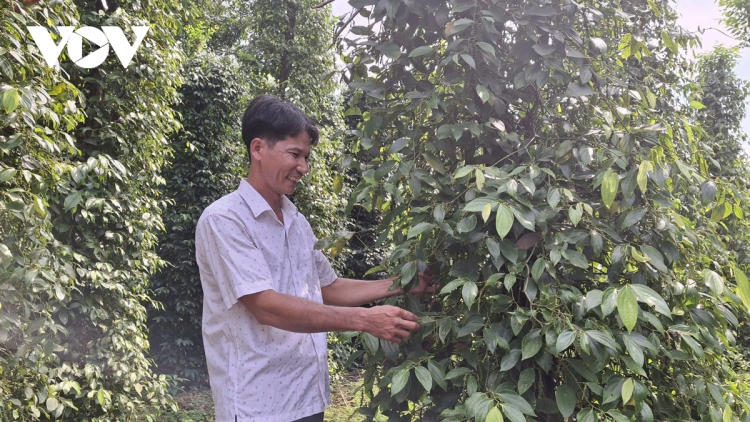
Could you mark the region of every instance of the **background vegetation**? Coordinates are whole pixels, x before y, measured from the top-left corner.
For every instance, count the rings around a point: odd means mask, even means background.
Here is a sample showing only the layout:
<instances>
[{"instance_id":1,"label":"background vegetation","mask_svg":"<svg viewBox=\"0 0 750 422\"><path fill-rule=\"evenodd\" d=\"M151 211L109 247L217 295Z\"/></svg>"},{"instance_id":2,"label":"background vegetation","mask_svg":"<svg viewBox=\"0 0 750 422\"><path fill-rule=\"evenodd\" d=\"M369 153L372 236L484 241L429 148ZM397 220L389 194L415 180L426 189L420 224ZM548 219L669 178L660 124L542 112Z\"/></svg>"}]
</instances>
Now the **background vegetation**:
<instances>
[{"instance_id":1,"label":"background vegetation","mask_svg":"<svg viewBox=\"0 0 750 422\"><path fill-rule=\"evenodd\" d=\"M236 188L248 165L238 131L243 105L257 94L270 92L296 103L322 124L324 142L314 149L311 174L292 199L307 216L341 275L365 278L397 273L405 286L427 265L444 287L435 297L390 299L422 316L422 330L401 348L362 334L356 347L349 333L328 336L334 369L345 369L355 360L365 366L361 419L431 421L750 420L747 344L748 280L748 163L742 147L748 136L739 130L750 88L732 73L737 51L720 48L692 63L684 53L698 42L679 27L667 0L590 1L484 0L350 0L365 23L336 22L328 8L307 0L210 2L161 0L149 3L121 0L102 8L102 2L0 0L0 347L0 420L152 420L177 405L168 391L206 385L200 322L202 294L194 257L194 225L205 206ZM58 26L149 25L149 34L126 70L113 54L98 69L79 69L62 52L60 68L48 68L27 32L26 25ZM727 25L737 38L748 40L747 3L721 0ZM196 407L171 418L203 418L211 409ZM359 381L339 378L349 396ZM344 25L351 25L352 39L338 39Z\"/></svg>"}]
</instances>

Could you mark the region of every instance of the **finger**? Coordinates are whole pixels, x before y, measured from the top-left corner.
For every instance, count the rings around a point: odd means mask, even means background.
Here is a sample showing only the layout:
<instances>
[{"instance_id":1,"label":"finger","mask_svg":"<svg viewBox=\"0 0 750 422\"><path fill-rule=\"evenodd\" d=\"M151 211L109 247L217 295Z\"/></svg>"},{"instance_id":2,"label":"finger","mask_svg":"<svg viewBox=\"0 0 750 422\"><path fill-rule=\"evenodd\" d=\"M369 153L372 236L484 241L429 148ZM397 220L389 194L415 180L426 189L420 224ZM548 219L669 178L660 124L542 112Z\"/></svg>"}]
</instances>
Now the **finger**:
<instances>
[{"instance_id":1,"label":"finger","mask_svg":"<svg viewBox=\"0 0 750 422\"><path fill-rule=\"evenodd\" d=\"M399 324L396 325L397 327L406 329L412 332L419 330L420 326L418 323L404 320Z\"/></svg>"},{"instance_id":2,"label":"finger","mask_svg":"<svg viewBox=\"0 0 750 422\"><path fill-rule=\"evenodd\" d=\"M394 332L394 335L400 339L401 340L405 339L411 335L411 333L407 331L403 330L398 330Z\"/></svg>"},{"instance_id":3,"label":"finger","mask_svg":"<svg viewBox=\"0 0 750 422\"><path fill-rule=\"evenodd\" d=\"M402 311L400 315L399 316L404 319L410 321L414 321L414 322L418 321L418 317L414 314L408 311L402 309L401 311Z\"/></svg>"}]
</instances>

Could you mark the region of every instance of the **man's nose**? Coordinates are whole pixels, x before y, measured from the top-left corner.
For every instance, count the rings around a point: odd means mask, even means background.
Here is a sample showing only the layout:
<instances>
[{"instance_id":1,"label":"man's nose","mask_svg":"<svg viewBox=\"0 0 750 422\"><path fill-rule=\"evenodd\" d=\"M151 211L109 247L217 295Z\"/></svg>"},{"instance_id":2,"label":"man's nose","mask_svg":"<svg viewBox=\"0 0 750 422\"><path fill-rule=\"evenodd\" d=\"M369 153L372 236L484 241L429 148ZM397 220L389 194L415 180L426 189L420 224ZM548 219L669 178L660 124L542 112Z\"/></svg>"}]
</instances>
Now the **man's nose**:
<instances>
[{"instance_id":1,"label":"man's nose","mask_svg":"<svg viewBox=\"0 0 750 422\"><path fill-rule=\"evenodd\" d=\"M298 165L298 170L301 174L305 175L305 174L309 173L309 164L306 159L302 159L300 163Z\"/></svg>"}]
</instances>

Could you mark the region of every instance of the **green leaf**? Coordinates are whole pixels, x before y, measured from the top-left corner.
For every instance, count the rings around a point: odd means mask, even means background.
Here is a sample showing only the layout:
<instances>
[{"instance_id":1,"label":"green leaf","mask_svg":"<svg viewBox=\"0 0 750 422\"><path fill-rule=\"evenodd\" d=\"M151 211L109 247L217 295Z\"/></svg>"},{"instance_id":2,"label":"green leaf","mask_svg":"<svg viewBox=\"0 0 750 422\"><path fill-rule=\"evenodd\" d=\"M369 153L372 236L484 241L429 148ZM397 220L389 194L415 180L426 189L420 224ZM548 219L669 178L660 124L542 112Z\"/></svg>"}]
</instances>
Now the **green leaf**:
<instances>
[{"instance_id":1,"label":"green leaf","mask_svg":"<svg viewBox=\"0 0 750 422\"><path fill-rule=\"evenodd\" d=\"M15 169L11 168L7 168L0 172L0 182L6 182L12 179L14 175L15 175L17 171Z\"/></svg>"},{"instance_id":2,"label":"green leaf","mask_svg":"<svg viewBox=\"0 0 750 422\"><path fill-rule=\"evenodd\" d=\"M75 191L67 196L64 201L64 208L66 211L70 210L74 208L81 202L82 198L81 194L79 192Z\"/></svg>"},{"instance_id":3,"label":"green leaf","mask_svg":"<svg viewBox=\"0 0 750 422\"><path fill-rule=\"evenodd\" d=\"M625 217L622 223L621 228L627 228L642 220L649 209L641 207L643 208L637 208L630 211Z\"/></svg>"},{"instance_id":4,"label":"green leaf","mask_svg":"<svg viewBox=\"0 0 750 422\"><path fill-rule=\"evenodd\" d=\"M644 363L644 355L640 345L638 345L636 341L632 340L629 335L623 335L623 342L630 356L637 366L642 367Z\"/></svg>"},{"instance_id":5,"label":"green leaf","mask_svg":"<svg viewBox=\"0 0 750 422\"><path fill-rule=\"evenodd\" d=\"M554 209L558 204L561 198L560 190L557 188L553 188L548 191L547 196L547 201L550 206L550 207Z\"/></svg>"},{"instance_id":6,"label":"green leaf","mask_svg":"<svg viewBox=\"0 0 750 422\"><path fill-rule=\"evenodd\" d=\"M472 20L463 18L465 19L460 19L454 22L449 23L447 29L447 35L454 35L462 31L470 26L473 22Z\"/></svg>"},{"instance_id":7,"label":"green leaf","mask_svg":"<svg viewBox=\"0 0 750 422\"><path fill-rule=\"evenodd\" d=\"M716 184L712 181L706 181L701 185L700 192L701 202L703 205L707 205L713 201L717 194L718 190Z\"/></svg>"},{"instance_id":8,"label":"green leaf","mask_svg":"<svg viewBox=\"0 0 750 422\"><path fill-rule=\"evenodd\" d=\"M467 308L471 308L478 294L478 288L475 282L468 281L464 284L462 290L462 296L465 304Z\"/></svg>"},{"instance_id":9,"label":"green leaf","mask_svg":"<svg viewBox=\"0 0 750 422\"><path fill-rule=\"evenodd\" d=\"M409 143L409 139L407 138L400 138L393 142L393 143L390 148L390 153L395 153L399 151L405 147ZM339 177L341 176L336 176Z\"/></svg>"},{"instance_id":10,"label":"green leaf","mask_svg":"<svg viewBox=\"0 0 750 422\"><path fill-rule=\"evenodd\" d=\"M430 393L432 386L432 377L429 370L426 367L419 366L415 368L415 374L418 380L422 385L426 392Z\"/></svg>"},{"instance_id":11,"label":"green leaf","mask_svg":"<svg viewBox=\"0 0 750 422\"><path fill-rule=\"evenodd\" d=\"M430 153L423 153L422 155L425 159L428 164L436 171L441 174L445 174L445 169L443 164L441 160Z\"/></svg>"},{"instance_id":12,"label":"green leaf","mask_svg":"<svg viewBox=\"0 0 750 422\"><path fill-rule=\"evenodd\" d=\"M525 336L522 341L522 361L534 357L538 353L541 348L543 344L542 338L539 334L538 330L533 331Z\"/></svg>"},{"instance_id":13,"label":"green leaf","mask_svg":"<svg viewBox=\"0 0 750 422\"><path fill-rule=\"evenodd\" d=\"M20 91L14 88L10 88L3 93L3 99L2 97L3 106L7 115L11 113L18 107L20 103Z\"/></svg>"},{"instance_id":14,"label":"green leaf","mask_svg":"<svg viewBox=\"0 0 750 422\"><path fill-rule=\"evenodd\" d=\"M722 422L732 422L733 420L733 414L732 409L730 405L726 405L723 412L722 417Z\"/></svg>"},{"instance_id":15,"label":"green leaf","mask_svg":"<svg viewBox=\"0 0 750 422\"><path fill-rule=\"evenodd\" d=\"M614 350L619 350L619 347L612 337L611 334L600 331L594 330L586 330L585 334L593 339L597 342L605 346Z\"/></svg>"},{"instance_id":16,"label":"green leaf","mask_svg":"<svg viewBox=\"0 0 750 422\"><path fill-rule=\"evenodd\" d=\"M492 407L488 413L485 422L504 422L504 419L500 410L496 407Z\"/></svg>"},{"instance_id":17,"label":"green leaf","mask_svg":"<svg viewBox=\"0 0 750 422\"><path fill-rule=\"evenodd\" d=\"M457 169L453 177L455 179L453 180L458 179L464 177L468 175L473 171L475 170L475 166L471 165L467 165ZM450 132L450 128L449 125L444 125L440 127L446 127L448 128L448 132ZM441 139L443 139L447 137L447 136L442 137L438 136Z\"/></svg>"},{"instance_id":18,"label":"green leaf","mask_svg":"<svg viewBox=\"0 0 750 422\"><path fill-rule=\"evenodd\" d=\"M432 360L430 360L427 364L428 369L432 377L433 381L439 385L439 386L445 390L447 390L447 384L445 381L445 373L443 368Z\"/></svg>"},{"instance_id":19,"label":"green leaf","mask_svg":"<svg viewBox=\"0 0 750 422\"><path fill-rule=\"evenodd\" d=\"M510 208L517 221L525 228L529 230L534 231L534 224L535 226L534 218L534 214L530 212L524 212L517 208L512 206L508 208Z\"/></svg>"},{"instance_id":20,"label":"green leaf","mask_svg":"<svg viewBox=\"0 0 750 422\"><path fill-rule=\"evenodd\" d=\"M545 268L546 262L543 258L538 258L533 265L531 270L532 278L536 281L538 281L544 272Z\"/></svg>"},{"instance_id":21,"label":"green leaf","mask_svg":"<svg viewBox=\"0 0 750 422\"><path fill-rule=\"evenodd\" d=\"M444 219L445 215L445 209L443 205L444 204L438 204L435 208L433 212L433 217L438 224L442 223Z\"/></svg>"},{"instance_id":22,"label":"green leaf","mask_svg":"<svg viewBox=\"0 0 750 422\"><path fill-rule=\"evenodd\" d=\"M661 33L661 37L663 42L668 49L674 54L678 54L678 46L674 41L671 36L667 31L663 30Z\"/></svg>"},{"instance_id":23,"label":"green leaf","mask_svg":"<svg viewBox=\"0 0 750 422\"><path fill-rule=\"evenodd\" d=\"M407 239L415 237L428 230L430 230L435 227L435 224L423 222L418 224L410 229L407 235Z\"/></svg>"},{"instance_id":24,"label":"green leaf","mask_svg":"<svg viewBox=\"0 0 750 422\"><path fill-rule=\"evenodd\" d=\"M528 422L524 416L520 410L515 407L511 405L505 404L501 405L503 411L510 421L511 422Z\"/></svg>"},{"instance_id":25,"label":"green leaf","mask_svg":"<svg viewBox=\"0 0 750 422\"><path fill-rule=\"evenodd\" d=\"M647 286L639 284L631 284L630 286L635 294L638 301L645 303L655 308L656 311L670 318L671 320L671 312L665 300L657 293L654 290Z\"/></svg>"},{"instance_id":26,"label":"green leaf","mask_svg":"<svg viewBox=\"0 0 750 422\"><path fill-rule=\"evenodd\" d=\"M621 396L623 404L627 404L632 396L633 391L635 386L635 384L632 378L627 378L622 385Z\"/></svg>"},{"instance_id":27,"label":"green leaf","mask_svg":"<svg viewBox=\"0 0 750 422\"><path fill-rule=\"evenodd\" d=\"M451 370L445 375L444 380L449 380L460 377L469 373L471 373L471 369L464 367L459 367Z\"/></svg>"},{"instance_id":28,"label":"green leaf","mask_svg":"<svg viewBox=\"0 0 750 422\"><path fill-rule=\"evenodd\" d=\"M535 378L535 368L528 368L521 372L519 377L518 384L518 394L522 395L533 385Z\"/></svg>"},{"instance_id":29,"label":"green leaf","mask_svg":"<svg viewBox=\"0 0 750 422\"><path fill-rule=\"evenodd\" d=\"M46 401L46 407L48 411L48 412L52 412L58 407L59 403L57 399L53 397L49 397Z\"/></svg>"},{"instance_id":30,"label":"green leaf","mask_svg":"<svg viewBox=\"0 0 750 422\"><path fill-rule=\"evenodd\" d=\"M468 318L458 332L456 337L463 337L476 332L483 327L484 319L480 314L474 314Z\"/></svg>"},{"instance_id":31,"label":"green leaf","mask_svg":"<svg viewBox=\"0 0 750 422\"><path fill-rule=\"evenodd\" d=\"M583 269L587 269L589 265L588 261L583 253L576 250L570 249L562 249L562 254L569 262L575 266Z\"/></svg>"},{"instance_id":32,"label":"green leaf","mask_svg":"<svg viewBox=\"0 0 750 422\"><path fill-rule=\"evenodd\" d=\"M484 207L489 204L491 206L497 203L497 199L483 197L481 198L477 198L471 201L464 206L464 211L469 212L478 212L483 211Z\"/></svg>"},{"instance_id":33,"label":"green leaf","mask_svg":"<svg viewBox=\"0 0 750 422\"><path fill-rule=\"evenodd\" d=\"M461 58L473 69L476 69L476 65L475 61L471 55L467 54L461 54Z\"/></svg>"},{"instance_id":34,"label":"green leaf","mask_svg":"<svg viewBox=\"0 0 750 422\"><path fill-rule=\"evenodd\" d=\"M379 45L375 48L379 51L384 55L394 60L398 59L402 54L399 46L392 42L388 42Z\"/></svg>"},{"instance_id":35,"label":"green leaf","mask_svg":"<svg viewBox=\"0 0 750 422\"><path fill-rule=\"evenodd\" d=\"M552 53L556 50L556 46L555 45L541 44L536 44L531 47L535 50L533 51L537 52L540 56L546 56Z\"/></svg>"},{"instance_id":36,"label":"green leaf","mask_svg":"<svg viewBox=\"0 0 750 422\"><path fill-rule=\"evenodd\" d=\"M466 279L460 278L462 279L457 279L450 282L443 287L440 292L441 295L449 293L466 283L467 281Z\"/></svg>"},{"instance_id":37,"label":"green leaf","mask_svg":"<svg viewBox=\"0 0 750 422\"><path fill-rule=\"evenodd\" d=\"M409 379L410 373L409 369L402 369L397 371L393 377L391 387L391 396L398 394L406 385Z\"/></svg>"},{"instance_id":38,"label":"green leaf","mask_svg":"<svg viewBox=\"0 0 750 422\"><path fill-rule=\"evenodd\" d=\"M521 351L518 349L513 349L506 354L501 360L500 371L502 372L507 371L515 367L521 356Z\"/></svg>"},{"instance_id":39,"label":"green leaf","mask_svg":"<svg viewBox=\"0 0 750 422\"><path fill-rule=\"evenodd\" d=\"M491 215L492 209L492 204L486 204L482 210L482 217L484 222L486 223L489 219Z\"/></svg>"},{"instance_id":40,"label":"green leaf","mask_svg":"<svg viewBox=\"0 0 750 422\"><path fill-rule=\"evenodd\" d=\"M612 313L616 309L617 301L617 290L613 286L604 291L602 298L602 302L601 307L602 313L605 317Z\"/></svg>"},{"instance_id":41,"label":"green leaf","mask_svg":"<svg viewBox=\"0 0 750 422\"><path fill-rule=\"evenodd\" d=\"M610 207L614 200L616 196L618 190L619 184L619 176L609 168L605 173L602 180L601 188L602 200L605 206Z\"/></svg>"},{"instance_id":42,"label":"green leaf","mask_svg":"<svg viewBox=\"0 0 750 422\"><path fill-rule=\"evenodd\" d=\"M569 330L565 330L557 337L555 350L557 354L561 353L569 347L574 341L576 337L576 332Z\"/></svg>"},{"instance_id":43,"label":"green leaf","mask_svg":"<svg viewBox=\"0 0 750 422\"><path fill-rule=\"evenodd\" d=\"M693 108L697 110L700 110L706 108L706 106L699 101L693 100L694 101L690 101L690 106Z\"/></svg>"},{"instance_id":44,"label":"green leaf","mask_svg":"<svg viewBox=\"0 0 750 422\"><path fill-rule=\"evenodd\" d=\"M572 225L577 226L580 221L582 217L583 213L582 205L580 203L575 206L571 206L568 211L568 214L569 220L574 224Z\"/></svg>"},{"instance_id":45,"label":"green leaf","mask_svg":"<svg viewBox=\"0 0 750 422\"><path fill-rule=\"evenodd\" d=\"M460 233L467 233L472 231L476 227L477 223L476 215L472 214L460 220L457 226L457 231Z\"/></svg>"},{"instance_id":46,"label":"green leaf","mask_svg":"<svg viewBox=\"0 0 750 422\"><path fill-rule=\"evenodd\" d=\"M482 85L478 85L477 84L476 89L477 94L483 103L486 103L492 98L492 94L490 90L486 87Z\"/></svg>"},{"instance_id":47,"label":"green leaf","mask_svg":"<svg viewBox=\"0 0 750 422\"><path fill-rule=\"evenodd\" d=\"M565 95L573 97L586 96L590 95L597 94L597 91L593 89L588 85L584 85L574 82L570 82L566 91Z\"/></svg>"},{"instance_id":48,"label":"green leaf","mask_svg":"<svg viewBox=\"0 0 750 422\"><path fill-rule=\"evenodd\" d=\"M464 402L469 415L473 417L477 421L484 421L490 410L494 405L494 401L488 397L485 393L479 392L475 392Z\"/></svg>"},{"instance_id":49,"label":"green leaf","mask_svg":"<svg viewBox=\"0 0 750 422\"><path fill-rule=\"evenodd\" d=\"M559 410L561 414L564 418L570 417L573 413L575 409L577 402L575 391L567 384L564 384L557 387L555 391L555 399Z\"/></svg>"},{"instance_id":50,"label":"green leaf","mask_svg":"<svg viewBox=\"0 0 750 422\"><path fill-rule=\"evenodd\" d=\"M736 267L733 268L737 287L737 294L742 300L746 307L746 311L750 311L750 283L746 275L743 271Z\"/></svg>"},{"instance_id":51,"label":"green leaf","mask_svg":"<svg viewBox=\"0 0 750 422\"><path fill-rule=\"evenodd\" d=\"M523 414L531 416L535 416L534 410L530 404L522 397L516 394L508 393L504 393L502 392L496 395L505 403L511 405L522 412Z\"/></svg>"},{"instance_id":52,"label":"green leaf","mask_svg":"<svg viewBox=\"0 0 750 422\"><path fill-rule=\"evenodd\" d=\"M341 193L343 186L343 177L340 175L338 175L334 177L333 181L333 185L334 193L338 195L339 194Z\"/></svg>"},{"instance_id":53,"label":"green leaf","mask_svg":"<svg viewBox=\"0 0 750 422\"><path fill-rule=\"evenodd\" d=\"M411 51L408 56L409 58L422 56L427 55L433 52L433 48L430 46L420 46Z\"/></svg>"},{"instance_id":54,"label":"green leaf","mask_svg":"<svg viewBox=\"0 0 750 422\"><path fill-rule=\"evenodd\" d=\"M415 275L416 275L417 269L416 265L414 261L410 261L403 265L400 273L401 275L401 285L404 285L410 282Z\"/></svg>"},{"instance_id":55,"label":"green leaf","mask_svg":"<svg viewBox=\"0 0 750 422\"><path fill-rule=\"evenodd\" d=\"M375 355L379 348L380 343L378 338L368 333L363 332L358 335L362 340L367 350L371 355Z\"/></svg>"},{"instance_id":56,"label":"green leaf","mask_svg":"<svg viewBox=\"0 0 750 422\"><path fill-rule=\"evenodd\" d=\"M632 331L637 322L639 308L637 303L637 299L631 287L626 285L617 292L617 307L618 313L625 326L628 331Z\"/></svg>"},{"instance_id":57,"label":"green leaf","mask_svg":"<svg viewBox=\"0 0 750 422\"><path fill-rule=\"evenodd\" d=\"M667 272L669 271L664 262L662 254L656 249L650 246L646 245L642 245L640 248L641 252L647 257L649 258L649 264L650 264L659 271L663 272Z\"/></svg>"},{"instance_id":58,"label":"green leaf","mask_svg":"<svg viewBox=\"0 0 750 422\"><path fill-rule=\"evenodd\" d=\"M496 214L496 218L495 222L498 235L501 239L505 237L509 232L512 227L514 219L514 216L510 208L503 204L498 204L498 208Z\"/></svg>"},{"instance_id":59,"label":"green leaf","mask_svg":"<svg viewBox=\"0 0 750 422\"><path fill-rule=\"evenodd\" d=\"M724 282L721 276L717 273L711 270L707 269L703 271L704 279L704 283L710 288L714 295L718 296L722 294L724 290Z\"/></svg>"},{"instance_id":60,"label":"green leaf","mask_svg":"<svg viewBox=\"0 0 750 422\"><path fill-rule=\"evenodd\" d=\"M592 408L587 408L580 411L579 411L576 417L576 421L579 422L596 422L599 420L598 419Z\"/></svg>"},{"instance_id":61,"label":"green leaf","mask_svg":"<svg viewBox=\"0 0 750 422\"><path fill-rule=\"evenodd\" d=\"M637 183L642 193L645 193L647 189L648 177L648 172L655 170L654 169L653 163L647 160L640 163L637 175Z\"/></svg>"}]
</instances>

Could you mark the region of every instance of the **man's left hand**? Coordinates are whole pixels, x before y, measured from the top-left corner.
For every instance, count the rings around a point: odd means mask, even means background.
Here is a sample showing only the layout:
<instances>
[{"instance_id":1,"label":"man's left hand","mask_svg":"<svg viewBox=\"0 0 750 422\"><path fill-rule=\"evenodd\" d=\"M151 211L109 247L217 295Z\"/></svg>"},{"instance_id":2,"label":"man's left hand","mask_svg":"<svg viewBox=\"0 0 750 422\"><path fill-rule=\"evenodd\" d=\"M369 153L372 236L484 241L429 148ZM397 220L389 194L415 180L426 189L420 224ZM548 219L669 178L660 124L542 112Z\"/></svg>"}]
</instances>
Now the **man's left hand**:
<instances>
[{"instance_id":1,"label":"man's left hand","mask_svg":"<svg viewBox=\"0 0 750 422\"><path fill-rule=\"evenodd\" d=\"M418 284L407 293L414 295L422 295L425 293L434 293L439 290L440 285L435 285L431 286L432 278L432 274L429 268L426 268L424 272L418 272L418 276L419 280Z\"/></svg>"}]
</instances>

